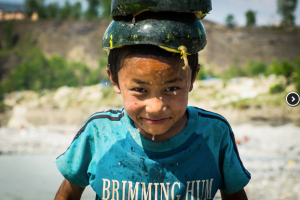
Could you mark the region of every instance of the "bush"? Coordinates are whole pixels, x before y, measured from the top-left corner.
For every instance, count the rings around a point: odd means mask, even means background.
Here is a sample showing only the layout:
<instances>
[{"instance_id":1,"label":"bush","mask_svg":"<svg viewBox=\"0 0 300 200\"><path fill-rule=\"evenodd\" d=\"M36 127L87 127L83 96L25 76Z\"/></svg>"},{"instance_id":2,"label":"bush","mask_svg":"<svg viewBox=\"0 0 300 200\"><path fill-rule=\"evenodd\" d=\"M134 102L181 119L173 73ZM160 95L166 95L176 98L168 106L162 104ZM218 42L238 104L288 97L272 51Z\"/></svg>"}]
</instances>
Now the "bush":
<instances>
[{"instance_id":1,"label":"bush","mask_svg":"<svg viewBox=\"0 0 300 200\"><path fill-rule=\"evenodd\" d=\"M265 63L261 61L257 62L249 61L247 65L247 69L249 73L250 76L256 76L260 74L268 75L267 74L267 67L266 63Z\"/></svg>"},{"instance_id":2,"label":"bush","mask_svg":"<svg viewBox=\"0 0 300 200\"><path fill-rule=\"evenodd\" d=\"M201 68L197 76L196 80L204 80L206 78L206 74L203 68L201 66Z\"/></svg>"},{"instance_id":3,"label":"bush","mask_svg":"<svg viewBox=\"0 0 300 200\"><path fill-rule=\"evenodd\" d=\"M13 45L13 33L14 25L12 21L7 21L6 23L5 21L4 28L4 48L8 49L12 47Z\"/></svg>"},{"instance_id":4,"label":"bush","mask_svg":"<svg viewBox=\"0 0 300 200\"><path fill-rule=\"evenodd\" d=\"M298 58L294 60L295 68L294 74L293 81L295 85L296 91L298 93L300 93L300 58Z\"/></svg>"},{"instance_id":5,"label":"bush","mask_svg":"<svg viewBox=\"0 0 300 200\"><path fill-rule=\"evenodd\" d=\"M26 57L22 63L9 73L8 78L4 80L0 86L0 95L4 93L15 91L24 90L32 90L51 89L55 89L62 86L78 87L79 86L96 84L104 80L108 80L108 77L104 75L106 75L105 69L98 68L95 70L90 70L85 64L81 63L69 63L63 58L59 56L53 56L49 59L46 59L44 55L41 51L30 52L30 57Z\"/></svg>"},{"instance_id":6,"label":"bush","mask_svg":"<svg viewBox=\"0 0 300 200\"><path fill-rule=\"evenodd\" d=\"M287 84L289 84L291 80L292 75L294 71L294 67L293 64L285 60L284 60L280 63L276 61L273 61L272 65L270 67L271 72L278 76L278 75L282 75L286 78L287 82Z\"/></svg>"},{"instance_id":7,"label":"bush","mask_svg":"<svg viewBox=\"0 0 300 200\"><path fill-rule=\"evenodd\" d=\"M275 85L271 87L269 91L271 94L275 94L280 93L284 91L285 91L286 87L285 85L281 84L275 84Z\"/></svg>"},{"instance_id":8,"label":"bush","mask_svg":"<svg viewBox=\"0 0 300 200\"><path fill-rule=\"evenodd\" d=\"M238 77L247 76L247 73L245 69L238 67L235 66L231 66L225 73L225 75L224 73L225 78L231 78Z\"/></svg>"},{"instance_id":9,"label":"bush","mask_svg":"<svg viewBox=\"0 0 300 200\"><path fill-rule=\"evenodd\" d=\"M204 66L203 65L202 63L201 66L201 67L199 72L196 78L196 80L203 80L207 78L216 77L216 75L210 70L205 70Z\"/></svg>"}]
</instances>

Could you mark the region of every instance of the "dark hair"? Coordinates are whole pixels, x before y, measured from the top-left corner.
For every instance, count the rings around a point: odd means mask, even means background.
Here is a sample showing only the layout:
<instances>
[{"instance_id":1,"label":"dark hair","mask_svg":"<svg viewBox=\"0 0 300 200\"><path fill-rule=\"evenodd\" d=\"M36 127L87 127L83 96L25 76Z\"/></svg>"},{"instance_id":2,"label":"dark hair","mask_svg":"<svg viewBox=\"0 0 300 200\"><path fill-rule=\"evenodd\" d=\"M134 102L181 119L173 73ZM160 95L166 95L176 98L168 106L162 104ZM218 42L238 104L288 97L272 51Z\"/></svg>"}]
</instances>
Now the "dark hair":
<instances>
[{"instance_id":1,"label":"dark hair","mask_svg":"<svg viewBox=\"0 0 300 200\"><path fill-rule=\"evenodd\" d=\"M115 48L111 50L109 55L108 57L108 61L111 73L114 79L119 86L118 77L118 73L121 68L122 68L122 64L121 62L126 58L130 56L139 55L149 55L170 59L170 58L177 59L179 60L181 56L180 53L173 53L165 50L155 45L145 45L139 44L141 45L127 45L120 48ZM189 64L192 70L192 76L193 78L197 70L198 62L198 54L192 54L194 55L189 55L187 56Z\"/></svg>"}]
</instances>

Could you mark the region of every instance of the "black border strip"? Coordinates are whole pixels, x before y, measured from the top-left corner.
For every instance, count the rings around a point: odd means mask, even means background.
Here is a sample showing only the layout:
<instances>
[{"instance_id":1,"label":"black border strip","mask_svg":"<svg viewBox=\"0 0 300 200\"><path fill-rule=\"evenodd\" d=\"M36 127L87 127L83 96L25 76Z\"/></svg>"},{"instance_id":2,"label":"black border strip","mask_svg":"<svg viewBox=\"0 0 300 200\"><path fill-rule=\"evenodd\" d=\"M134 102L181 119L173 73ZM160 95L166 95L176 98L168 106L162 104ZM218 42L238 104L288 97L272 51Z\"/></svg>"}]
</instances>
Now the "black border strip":
<instances>
[{"instance_id":1,"label":"black border strip","mask_svg":"<svg viewBox=\"0 0 300 200\"><path fill-rule=\"evenodd\" d=\"M96 114L98 114L108 112L115 114L119 113L123 113L122 112L121 110L113 110L112 109L105 111L97 112L91 115L92 116ZM122 109L123 111L123 108Z\"/></svg>"},{"instance_id":2,"label":"black border strip","mask_svg":"<svg viewBox=\"0 0 300 200\"><path fill-rule=\"evenodd\" d=\"M124 115L124 113L121 114L117 117L113 117L109 115L98 115L93 117L88 120L85 124L78 132L74 138L73 141L78 138L80 134L84 131L89 122L90 122L95 119L107 118L108 119L112 121L120 121L120 120Z\"/></svg>"},{"instance_id":3,"label":"black border strip","mask_svg":"<svg viewBox=\"0 0 300 200\"><path fill-rule=\"evenodd\" d=\"M205 113L198 112L199 115L203 117L207 117L209 118L221 120L223 122L227 125L230 131L230 136L233 143L233 147L235 152L236 153L241 166L246 175L250 180L251 178L250 173L245 169L241 160L239 154L238 150L235 144L235 138L230 125L229 124L225 119L224 120L220 114L221 117L209 114L205 114ZM209 111L208 111L195 107L195 108L200 110L202 111L209 112L217 115L220 115Z\"/></svg>"},{"instance_id":4,"label":"black border strip","mask_svg":"<svg viewBox=\"0 0 300 200\"><path fill-rule=\"evenodd\" d=\"M98 115L93 117L88 120L82 128L78 131L73 140L66 151L57 157L58 158L63 155L64 155L67 150L69 149L72 144L80 135L85 129L89 122L90 123L92 120L97 119L106 118L112 121L120 121L120 120L124 115L125 114L121 112L123 111L116 110L118 111L115 111L115 113L121 113L123 114L121 114L117 117L113 117L109 115ZM110 110L108 111L113 113L114 111L112 110ZM102 113L104 112L100 112L98 113ZM96 113L92 115L98 114ZM105 112L107 112L106 110Z\"/></svg>"}]
</instances>

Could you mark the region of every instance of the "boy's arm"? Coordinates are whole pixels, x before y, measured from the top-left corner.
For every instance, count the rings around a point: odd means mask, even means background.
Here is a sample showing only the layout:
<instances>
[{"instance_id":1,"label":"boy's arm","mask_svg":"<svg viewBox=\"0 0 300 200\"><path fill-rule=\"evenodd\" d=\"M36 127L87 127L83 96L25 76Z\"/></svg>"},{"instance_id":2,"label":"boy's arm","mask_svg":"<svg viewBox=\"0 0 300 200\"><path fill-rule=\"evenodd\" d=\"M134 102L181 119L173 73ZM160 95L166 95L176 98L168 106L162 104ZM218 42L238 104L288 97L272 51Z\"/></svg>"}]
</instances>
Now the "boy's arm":
<instances>
[{"instance_id":1,"label":"boy's arm","mask_svg":"<svg viewBox=\"0 0 300 200\"><path fill-rule=\"evenodd\" d=\"M81 196L85 188L82 188L75 185L69 182L68 180L64 179L60 187L57 192L54 200L80 200L81 198Z\"/></svg>"},{"instance_id":2,"label":"boy's arm","mask_svg":"<svg viewBox=\"0 0 300 200\"><path fill-rule=\"evenodd\" d=\"M221 193L222 200L248 200L246 193L245 193L244 189L241 189L241 190L235 193L231 194L227 194L223 191L222 190L220 191Z\"/></svg>"}]
</instances>

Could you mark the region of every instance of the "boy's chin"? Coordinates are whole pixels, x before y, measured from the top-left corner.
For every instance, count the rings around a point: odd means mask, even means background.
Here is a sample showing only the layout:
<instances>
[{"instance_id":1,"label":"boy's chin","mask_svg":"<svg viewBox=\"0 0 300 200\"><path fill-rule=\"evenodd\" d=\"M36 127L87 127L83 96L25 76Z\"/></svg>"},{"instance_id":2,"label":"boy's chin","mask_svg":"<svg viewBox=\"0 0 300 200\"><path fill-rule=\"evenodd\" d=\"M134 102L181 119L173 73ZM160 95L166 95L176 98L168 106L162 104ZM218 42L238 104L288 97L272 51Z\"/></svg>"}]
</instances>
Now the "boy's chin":
<instances>
[{"instance_id":1,"label":"boy's chin","mask_svg":"<svg viewBox=\"0 0 300 200\"><path fill-rule=\"evenodd\" d=\"M139 133L144 134L142 133L146 134L153 135L157 136L162 135L167 133L170 128L169 126L164 127L162 126L155 126L153 127L142 127L142 132Z\"/></svg>"}]
</instances>

